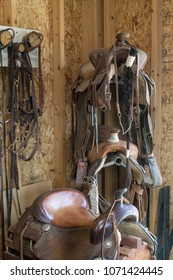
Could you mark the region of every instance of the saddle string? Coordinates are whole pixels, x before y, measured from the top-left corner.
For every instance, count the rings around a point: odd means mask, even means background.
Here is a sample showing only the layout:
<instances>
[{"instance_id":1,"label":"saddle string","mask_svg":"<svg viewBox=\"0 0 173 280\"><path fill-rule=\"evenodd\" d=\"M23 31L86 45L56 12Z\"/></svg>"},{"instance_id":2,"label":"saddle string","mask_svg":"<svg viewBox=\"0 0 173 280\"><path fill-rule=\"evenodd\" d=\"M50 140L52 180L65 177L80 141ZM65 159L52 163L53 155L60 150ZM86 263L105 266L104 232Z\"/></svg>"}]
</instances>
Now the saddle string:
<instances>
[{"instance_id":1,"label":"saddle string","mask_svg":"<svg viewBox=\"0 0 173 280\"><path fill-rule=\"evenodd\" d=\"M90 204L91 206L91 210L95 215L99 215L99 202L98 187L98 183L96 179L94 177L90 176L89 178L87 177L85 177L85 179L87 178L87 182L90 186L88 196L89 194Z\"/></svg>"},{"instance_id":2,"label":"saddle string","mask_svg":"<svg viewBox=\"0 0 173 280\"><path fill-rule=\"evenodd\" d=\"M23 240L24 234L26 230L31 222L32 220L33 222L33 218L31 217L30 216L26 222L26 224L23 228L20 234L19 239L19 246L20 260L23 260L24 258L23 242Z\"/></svg>"},{"instance_id":3,"label":"saddle string","mask_svg":"<svg viewBox=\"0 0 173 280\"><path fill-rule=\"evenodd\" d=\"M121 235L116 225L116 220L114 216L111 217L112 220L114 232L115 238L116 250L114 259L119 260L120 256L120 247L121 239Z\"/></svg>"}]
</instances>

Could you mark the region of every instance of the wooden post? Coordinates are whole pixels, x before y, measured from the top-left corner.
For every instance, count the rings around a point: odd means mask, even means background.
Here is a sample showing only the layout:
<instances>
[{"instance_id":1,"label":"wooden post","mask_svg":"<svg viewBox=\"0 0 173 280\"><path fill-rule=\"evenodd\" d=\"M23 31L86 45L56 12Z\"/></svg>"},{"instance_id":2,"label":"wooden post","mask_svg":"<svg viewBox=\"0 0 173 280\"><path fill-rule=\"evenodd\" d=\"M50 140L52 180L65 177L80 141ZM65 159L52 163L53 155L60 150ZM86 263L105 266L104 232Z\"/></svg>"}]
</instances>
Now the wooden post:
<instances>
[{"instance_id":1,"label":"wooden post","mask_svg":"<svg viewBox=\"0 0 173 280\"><path fill-rule=\"evenodd\" d=\"M102 47L103 47L103 8L102 1L98 0L88 0L82 2L82 30L83 42L82 46L83 58L83 62L84 62L88 61L88 57L90 52L97 48Z\"/></svg>"},{"instance_id":2,"label":"wooden post","mask_svg":"<svg viewBox=\"0 0 173 280\"><path fill-rule=\"evenodd\" d=\"M115 5L115 1L113 0L108 0L110 1L104 0L104 47L107 48L107 47L109 48L114 44L115 40Z\"/></svg>"},{"instance_id":3,"label":"wooden post","mask_svg":"<svg viewBox=\"0 0 173 280\"><path fill-rule=\"evenodd\" d=\"M57 188L66 186L66 159L65 154L66 156L65 141L65 78L64 67L65 63L64 52L64 0L52 0L53 22L53 62L54 82L53 80L54 88L54 117L55 123L54 121L55 133L55 187Z\"/></svg>"},{"instance_id":4,"label":"wooden post","mask_svg":"<svg viewBox=\"0 0 173 280\"><path fill-rule=\"evenodd\" d=\"M155 123L154 138L154 152L157 158L158 163L160 163L161 138L159 137L161 134L161 105L162 83L162 0L157 1L153 0L152 1L152 30L151 51L151 74L155 82L156 88L156 95L155 100L152 100L152 109L151 107L152 112L153 122L157 122ZM157 117L158 118L154 119L156 115Z\"/></svg>"},{"instance_id":5,"label":"wooden post","mask_svg":"<svg viewBox=\"0 0 173 280\"><path fill-rule=\"evenodd\" d=\"M110 48L115 42L115 1L113 0L104 0L104 47L106 48ZM114 166L107 168L103 171L104 173L104 192L105 198L109 200L111 202L112 199L115 192L116 186L116 168L117 167ZM109 111L104 112L104 121L106 125L114 127L115 125L115 121L114 106L111 107L113 108ZM114 94L112 91L111 103L113 104L114 100L115 99L113 95Z\"/></svg>"},{"instance_id":6,"label":"wooden post","mask_svg":"<svg viewBox=\"0 0 173 280\"><path fill-rule=\"evenodd\" d=\"M4 25L9 26L15 26L17 25L16 8L16 0L5 0L4 3Z\"/></svg>"},{"instance_id":7,"label":"wooden post","mask_svg":"<svg viewBox=\"0 0 173 280\"><path fill-rule=\"evenodd\" d=\"M155 121L154 140L154 153L157 159L158 166L160 162L161 138L161 105L162 83L162 0L156 1L152 0L152 30L151 53L151 74L155 82L156 86L156 95L157 96L153 97L151 109L151 113L154 123ZM150 207L149 212L149 228L151 232L156 233L157 227L157 220L158 202L159 188L149 190L149 203Z\"/></svg>"}]
</instances>

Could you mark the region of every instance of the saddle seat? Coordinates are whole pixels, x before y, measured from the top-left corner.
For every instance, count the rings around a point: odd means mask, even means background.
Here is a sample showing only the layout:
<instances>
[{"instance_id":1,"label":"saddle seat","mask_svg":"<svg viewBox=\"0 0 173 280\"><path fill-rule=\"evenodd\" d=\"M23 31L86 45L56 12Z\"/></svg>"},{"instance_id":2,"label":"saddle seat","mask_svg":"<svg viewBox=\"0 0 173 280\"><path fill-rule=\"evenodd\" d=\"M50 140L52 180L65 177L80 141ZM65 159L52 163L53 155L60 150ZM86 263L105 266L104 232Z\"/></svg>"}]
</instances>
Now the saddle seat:
<instances>
[{"instance_id":1,"label":"saddle seat","mask_svg":"<svg viewBox=\"0 0 173 280\"><path fill-rule=\"evenodd\" d=\"M46 223L50 223L58 227L90 227L96 217L89 211L89 206L88 202L86 198L82 193L77 191L73 189L69 189L65 188L66 189L60 189L49 192L43 195L34 201L31 211L33 216L39 220Z\"/></svg>"},{"instance_id":2,"label":"saddle seat","mask_svg":"<svg viewBox=\"0 0 173 280\"><path fill-rule=\"evenodd\" d=\"M108 153L115 152L120 152L125 155L126 155L127 147L127 142L122 140L113 141L111 140L106 141L106 142L98 144L98 150L97 152L97 147L94 147L88 154L88 159L90 163L92 163L99 159L101 159L105 157ZM130 156L131 156L136 159L137 159L138 153L138 149L136 145L132 143L130 143Z\"/></svg>"},{"instance_id":3,"label":"saddle seat","mask_svg":"<svg viewBox=\"0 0 173 280\"><path fill-rule=\"evenodd\" d=\"M138 156L138 149L136 145L131 142L129 146L129 151L127 151L127 142L123 140L119 139L118 133L119 135L120 130L116 128L110 128L106 126L99 126L98 129L98 136L99 134L98 142L98 146L94 145L93 146L89 143L87 152L87 156L89 163L88 173L90 176L94 176L104 165L109 154L114 153L118 153L118 152L125 156L129 153L129 157L135 160L137 160Z\"/></svg>"}]
</instances>

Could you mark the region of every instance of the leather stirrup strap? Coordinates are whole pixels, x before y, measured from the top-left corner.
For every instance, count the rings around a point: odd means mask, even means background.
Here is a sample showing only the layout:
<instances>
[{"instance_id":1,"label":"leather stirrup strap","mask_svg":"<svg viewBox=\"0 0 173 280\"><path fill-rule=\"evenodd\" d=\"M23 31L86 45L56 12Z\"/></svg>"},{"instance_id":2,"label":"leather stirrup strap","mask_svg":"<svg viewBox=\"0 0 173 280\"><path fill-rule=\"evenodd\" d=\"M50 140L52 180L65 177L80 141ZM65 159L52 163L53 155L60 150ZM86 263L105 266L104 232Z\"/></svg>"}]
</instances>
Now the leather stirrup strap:
<instances>
[{"instance_id":1,"label":"leather stirrup strap","mask_svg":"<svg viewBox=\"0 0 173 280\"><path fill-rule=\"evenodd\" d=\"M148 197L147 192L145 187L141 187L140 185L134 184L133 183L130 193L130 203L136 206L139 212L139 221L143 221L145 217L147 208L148 206Z\"/></svg>"},{"instance_id":2,"label":"leather stirrup strap","mask_svg":"<svg viewBox=\"0 0 173 280\"><path fill-rule=\"evenodd\" d=\"M33 217L29 217L29 218L26 223L26 224L22 230L19 237L19 246L20 260L23 260L24 259L23 244L23 240L24 234L29 225L33 219L31 218Z\"/></svg>"},{"instance_id":3,"label":"leather stirrup strap","mask_svg":"<svg viewBox=\"0 0 173 280\"><path fill-rule=\"evenodd\" d=\"M4 249L5 241L5 226L4 228L5 221L4 204L3 185L4 186L3 176L2 167L2 139L1 135L2 131L2 125L0 122L0 189L1 199L0 203L1 209L1 218L2 232L2 236L1 234L2 238L1 239L2 243L1 243L3 247L3 258L4 256L4 251L5 247Z\"/></svg>"}]
</instances>

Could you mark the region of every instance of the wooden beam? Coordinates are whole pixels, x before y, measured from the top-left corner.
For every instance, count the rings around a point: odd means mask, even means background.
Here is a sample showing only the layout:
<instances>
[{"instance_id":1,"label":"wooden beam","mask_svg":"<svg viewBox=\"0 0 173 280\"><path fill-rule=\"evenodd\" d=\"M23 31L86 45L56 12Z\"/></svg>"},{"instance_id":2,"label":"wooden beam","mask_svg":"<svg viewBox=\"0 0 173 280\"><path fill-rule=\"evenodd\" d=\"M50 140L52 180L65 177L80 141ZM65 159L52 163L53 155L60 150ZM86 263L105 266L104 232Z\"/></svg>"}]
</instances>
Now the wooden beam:
<instances>
[{"instance_id":1,"label":"wooden beam","mask_svg":"<svg viewBox=\"0 0 173 280\"><path fill-rule=\"evenodd\" d=\"M155 122L154 137L154 153L157 159L158 165L160 164L161 142L161 114L162 116L161 107L162 83L162 0L156 1L152 0L152 29L151 52L151 75L155 82L156 86L156 93L152 100L151 109L151 114L154 124ZM149 192L149 203L150 207L149 212L149 228L151 232L156 233L157 227L157 221L158 199L159 189L151 189Z\"/></svg>"},{"instance_id":2,"label":"wooden beam","mask_svg":"<svg viewBox=\"0 0 173 280\"><path fill-rule=\"evenodd\" d=\"M104 47L106 48L110 48L115 42L115 1L113 0L104 0ZM117 171L115 166L111 166L113 167L105 168L104 173L104 192L105 198L111 202L113 198L115 192L117 181L116 179L117 175L116 176ZM104 114L104 120L105 124L111 127L115 127L115 114L113 109L109 110L111 111L106 111ZM115 103L115 94L114 97L112 92L111 103L112 105L113 103L114 101Z\"/></svg>"},{"instance_id":3,"label":"wooden beam","mask_svg":"<svg viewBox=\"0 0 173 280\"><path fill-rule=\"evenodd\" d=\"M54 87L54 117L55 123L54 121L55 133L55 187L59 188L60 187L66 187L66 163L65 132L65 73L64 66L65 68L64 45L64 0L52 0L53 22L53 73L54 79L53 83Z\"/></svg>"},{"instance_id":4,"label":"wooden beam","mask_svg":"<svg viewBox=\"0 0 173 280\"><path fill-rule=\"evenodd\" d=\"M5 0L4 3L4 25L9 26L15 26L17 25L16 8L16 1L18 0Z\"/></svg>"},{"instance_id":5,"label":"wooden beam","mask_svg":"<svg viewBox=\"0 0 173 280\"><path fill-rule=\"evenodd\" d=\"M157 96L153 97L152 104L152 111L151 113L153 118L153 122L157 122L155 123L154 138L154 152L157 158L158 163L160 163L161 138L160 136L161 134L161 105L162 83L162 0L157 1L153 0L152 1L152 30L151 51L151 74L155 82L156 86L156 95ZM155 116L157 116L157 119L155 119Z\"/></svg>"},{"instance_id":6,"label":"wooden beam","mask_svg":"<svg viewBox=\"0 0 173 280\"><path fill-rule=\"evenodd\" d=\"M82 37L83 35L82 42L82 52L83 62L84 62L88 61L88 57L90 52L91 52L95 49L101 47L103 47L103 5L102 0L88 0L86 1L82 1Z\"/></svg>"},{"instance_id":7,"label":"wooden beam","mask_svg":"<svg viewBox=\"0 0 173 280\"><path fill-rule=\"evenodd\" d=\"M149 189L149 229L152 233L156 234L157 232L158 215L158 206L159 192L161 188L162 187L157 187L159 188L153 188Z\"/></svg>"},{"instance_id":8,"label":"wooden beam","mask_svg":"<svg viewBox=\"0 0 173 280\"><path fill-rule=\"evenodd\" d=\"M104 0L104 46L105 48L110 47L114 44L115 40L115 5L115 0L108 0L110 1Z\"/></svg>"},{"instance_id":9,"label":"wooden beam","mask_svg":"<svg viewBox=\"0 0 173 280\"><path fill-rule=\"evenodd\" d=\"M103 21L104 11L103 0L94 0L96 1L92 1L94 6L93 7L93 41L93 49L103 47L104 41L104 25Z\"/></svg>"}]
</instances>

